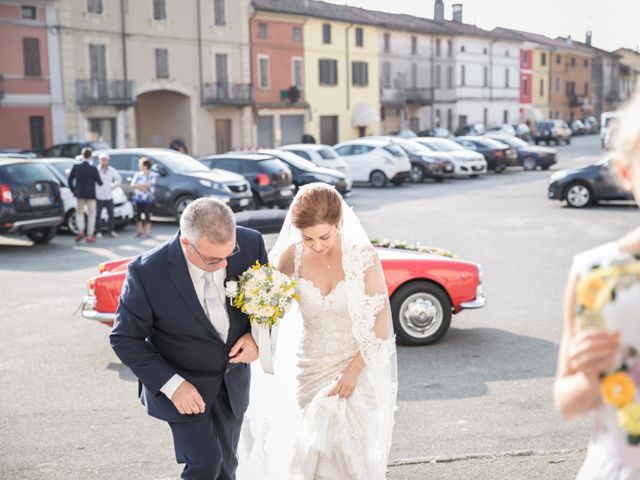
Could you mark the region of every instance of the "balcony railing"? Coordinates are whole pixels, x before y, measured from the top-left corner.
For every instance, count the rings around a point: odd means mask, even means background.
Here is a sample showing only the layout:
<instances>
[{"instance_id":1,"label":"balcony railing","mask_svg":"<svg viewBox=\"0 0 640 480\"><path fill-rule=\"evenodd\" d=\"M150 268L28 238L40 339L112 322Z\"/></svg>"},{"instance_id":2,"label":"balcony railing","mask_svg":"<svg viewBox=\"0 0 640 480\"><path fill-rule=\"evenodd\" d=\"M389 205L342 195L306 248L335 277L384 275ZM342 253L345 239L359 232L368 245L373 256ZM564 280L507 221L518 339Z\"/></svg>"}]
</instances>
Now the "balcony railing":
<instances>
[{"instance_id":1,"label":"balcony railing","mask_svg":"<svg viewBox=\"0 0 640 480\"><path fill-rule=\"evenodd\" d=\"M202 101L205 106L224 105L245 106L250 105L254 102L253 91L253 86L249 84L223 83L204 83L203 97Z\"/></svg>"},{"instance_id":2,"label":"balcony railing","mask_svg":"<svg viewBox=\"0 0 640 480\"><path fill-rule=\"evenodd\" d=\"M585 96L579 95L571 95L569 99L569 105L572 107L581 107L585 105L586 104L586 100Z\"/></svg>"},{"instance_id":3,"label":"balcony railing","mask_svg":"<svg viewBox=\"0 0 640 480\"><path fill-rule=\"evenodd\" d=\"M405 101L408 103L424 105L431 104L433 103L433 93L432 89L428 88L418 88L413 87L405 89Z\"/></svg>"},{"instance_id":4,"label":"balcony railing","mask_svg":"<svg viewBox=\"0 0 640 480\"><path fill-rule=\"evenodd\" d=\"M4 77L1 73L0 76L0 102L5 96Z\"/></svg>"},{"instance_id":5,"label":"balcony railing","mask_svg":"<svg viewBox=\"0 0 640 480\"><path fill-rule=\"evenodd\" d=\"M105 105L109 106L126 107L136 104L135 89L135 82L132 80L128 81L118 80L90 80L76 79L77 102L80 106Z\"/></svg>"}]
</instances>

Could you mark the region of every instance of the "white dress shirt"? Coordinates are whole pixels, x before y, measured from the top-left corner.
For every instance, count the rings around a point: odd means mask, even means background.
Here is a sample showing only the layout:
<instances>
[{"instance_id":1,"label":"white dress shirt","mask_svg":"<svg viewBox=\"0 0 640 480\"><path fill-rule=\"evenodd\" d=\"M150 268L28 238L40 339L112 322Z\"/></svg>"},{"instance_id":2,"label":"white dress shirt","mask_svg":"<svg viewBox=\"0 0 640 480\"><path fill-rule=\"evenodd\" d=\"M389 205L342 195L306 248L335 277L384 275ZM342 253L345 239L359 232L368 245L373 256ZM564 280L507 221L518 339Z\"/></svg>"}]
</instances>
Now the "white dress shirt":
<instances>
[{"instance_id":1,"label":"white dress shirt","mask_svg":"<svg viewBox=\"0 0 640 480\"><path fill-rule=\"evenodd\" d=\"M105 171L100 165L97 168L102 181L102 185L96 185L96 199L102 201L112 200L113 198L112 190L114 186L118 185L123 181L120 175L110 164Z\"/></svg>"},{"instance_id":2,"label":"white dress shirt","mask_svg":"<svg viewBox=\"0 0 640 480\"><path fill-rule=\"evenodd\" d=\"M226 277L226 269L222 268L214 272L206 272L191 263L188 259L182 246L183 252L190 276L199 301L205 313L220 336L226 343L229 329L229 316L226 307L225 290L224 281ZM167 398L171 399L176 390L185 379L176 373L174 376L170 378L160 390ZM209 288L207 288L207 281L211 282Z\"/></svg>"}]
</instances>

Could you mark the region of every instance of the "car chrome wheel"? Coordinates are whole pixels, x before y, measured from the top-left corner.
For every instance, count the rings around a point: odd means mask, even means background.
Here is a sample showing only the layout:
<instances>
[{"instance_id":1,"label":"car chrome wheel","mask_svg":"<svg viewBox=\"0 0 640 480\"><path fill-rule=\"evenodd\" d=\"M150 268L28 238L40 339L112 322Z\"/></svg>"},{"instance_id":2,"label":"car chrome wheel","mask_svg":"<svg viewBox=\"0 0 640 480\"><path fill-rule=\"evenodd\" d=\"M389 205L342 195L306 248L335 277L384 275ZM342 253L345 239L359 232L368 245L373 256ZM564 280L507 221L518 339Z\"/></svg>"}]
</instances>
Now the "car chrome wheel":
<instances>
[{"instance_id":1,"label":"car chrome wheel","mask_svg":"<svg viewBox=\"0 0 640 480\"><path fill-rule=\"evenodd\" d=\"M535 159L531 157L526 157L523 161L523 165L524 169L528 171L532 171L535 170L537 165Z\"/></svg>"},{"instance_id":2,"label":"car chrome wheel","mask_svg":"<svg viewBox=\"0 0 640 480\"><path fill-rule=\"evenodd\" d=\"M424 178L424 174L423 170L420 166L416 165L413 165L411 169L410 179L412 183L420 183L422 182Z\"/></svg>"},{"instance_id":3,"label":"car chrome wheel","mask_svg":"<svg viewBox=\"0 0 640 480\"><path fill-rule=\"evenodd\" d=\"M419 338L424 338L429 337L435 334L441 326L443 319L443 311L442 306L435 296L425 292L420 292L410 296L401 304L399 315L399 320L405 331L414 337Z\"/></svg>"},{"instance_id":4,"label":"car chrome wheel","mask_svg":"<svg viewBox=\"0 0 640 480\"><path fill-rule=\"evenodd\" d=\"M385 174L383 172L379 171L374 171L373 173L372 171L370 178L371 185L377 188L381 188L385 186L387 182L387 178Z\"/></svg>"},{"instance_id":5,"label":"car chrome wheel","mask_svg":"<svg viewBox=\"0 0 640 480\"><path fill-rule=\"evenodd\" d=\"M566 195L566 199L569 205L575 208L582 208L588 206L592 200L592 196L591 192L588 187L582 184L572 184L568 189Z\"/></svg>"},{"instance_id":6,"label":"car chrome wheel","mask_svg":"<svg viewBox=\"0 0 640 480\"><path fill-rule=\"evenodd\" d=\"M174 214L177 219L179 219L187 206L195 200L195 197L186 196L182 197L175 203L174 208Z\"/></svg>"}]
</instances>

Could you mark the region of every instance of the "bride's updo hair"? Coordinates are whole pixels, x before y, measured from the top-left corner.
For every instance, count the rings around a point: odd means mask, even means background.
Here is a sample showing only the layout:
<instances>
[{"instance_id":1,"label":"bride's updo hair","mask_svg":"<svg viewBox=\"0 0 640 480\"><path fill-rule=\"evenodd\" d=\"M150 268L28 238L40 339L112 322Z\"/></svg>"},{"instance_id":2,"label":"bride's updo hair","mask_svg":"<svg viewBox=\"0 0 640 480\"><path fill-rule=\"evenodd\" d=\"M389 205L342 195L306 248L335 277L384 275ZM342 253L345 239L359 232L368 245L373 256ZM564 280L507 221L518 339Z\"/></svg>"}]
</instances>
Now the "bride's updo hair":
<instances>
[{"instance_id":1,"label":"bride's updo hair","mask_svg":"<svg viewBox=\"0 0 640 480\"><path fill-rule=\"evenodd\" d=\"M338 225L341 220L341 198L339 193L332 187L325 184L312 184L303 187L296 197L291 207L291 221L294 226L299 229L307 228L322 224Z\"/></svg>"}]
</instances>

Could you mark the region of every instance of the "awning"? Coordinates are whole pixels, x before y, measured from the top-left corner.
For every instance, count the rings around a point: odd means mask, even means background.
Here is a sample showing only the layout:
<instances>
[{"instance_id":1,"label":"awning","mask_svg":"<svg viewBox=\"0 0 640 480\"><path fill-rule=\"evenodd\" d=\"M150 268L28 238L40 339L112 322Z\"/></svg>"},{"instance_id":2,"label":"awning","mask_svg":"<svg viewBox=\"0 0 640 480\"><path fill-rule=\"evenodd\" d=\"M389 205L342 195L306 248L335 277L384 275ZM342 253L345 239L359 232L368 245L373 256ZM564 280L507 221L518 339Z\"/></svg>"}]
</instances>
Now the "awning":
<instances>
[{"instance_id":1,"label":"awning","mask_svg":"<svg viewBox=\"0 0 640 480\"><path fill-rule=\"evenodd\" d=\"M354 107L352 115L352 121L354 127L361 127L374 126L380 124L380 113L378 109L368 104L364 103L359 103Z\"/></svg>"}]
</instances>

